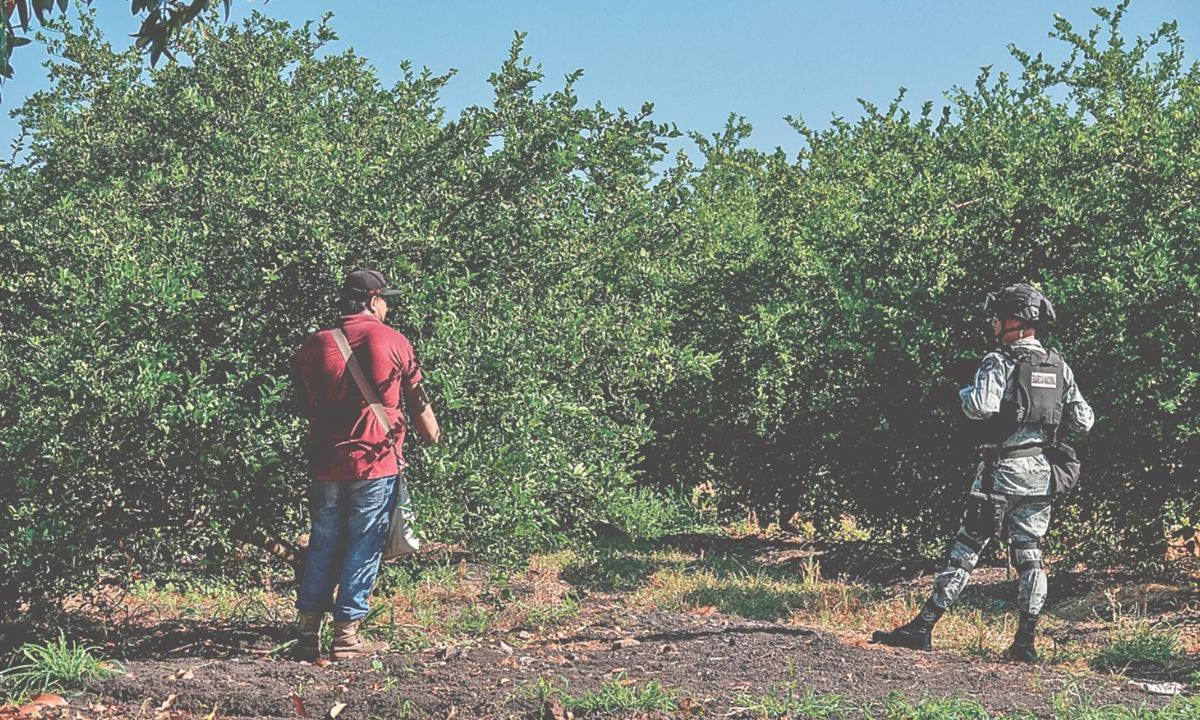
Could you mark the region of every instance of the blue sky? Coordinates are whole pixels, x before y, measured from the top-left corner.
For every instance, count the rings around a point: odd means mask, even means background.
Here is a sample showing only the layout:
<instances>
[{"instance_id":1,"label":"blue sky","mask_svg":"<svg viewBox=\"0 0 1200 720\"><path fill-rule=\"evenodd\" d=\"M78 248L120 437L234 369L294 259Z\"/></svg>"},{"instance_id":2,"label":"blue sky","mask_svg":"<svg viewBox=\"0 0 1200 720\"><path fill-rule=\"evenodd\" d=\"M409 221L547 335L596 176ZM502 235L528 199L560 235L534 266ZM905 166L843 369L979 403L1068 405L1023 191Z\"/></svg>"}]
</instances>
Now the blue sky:
<instances>
[{"instance_id":1,"label":"blue sky","mask_svg":"<svg viewBox=\"0 0 1200 720\"><path fill-rule=\"evenodd\" d=\"M332 10L340 48L351 47L372 62L385 82L396 80L402 59L442 72L455 67L459 72L443 93L444 104L453 114L467 105L490 102L487 76L504 60L515 30L527 32L526 51L544 68L549 86L558 86L565 74L579 67L586 72L577 89L584 101L637 109L644 100L655 102L657 119L706 133L718 132L730 111L744 115L756 127L750 144L767 150L780 146L793 154L803 142L782 118L792 113L814 126L825 126L833 115L858 116L857 97L885 105L902 85L909 89L905 105L914 109L927 99L940 104L947 89L972 83L983 64L1013 70L1007 44L1060 59L1064 54L1061 43L1047 38L1056 11L1083 29L1097 21L1090 8L1101 0L1007 0L1003 2L844 0L825 2L687 2L569 1L505 2L461 1L316 2L308 0L233 0L233 18L244 17L253 9L298 23ZM1164 20L1177 20L1184 38L1200 48L1200 2L1135 0L1125 21L1126 36L1148 33ZM15 79L4 83L0 138L11 142L18 128L7 112L46 83L42 50L30 44L14 53ZM116 44L137 27L125 0L96 0L101 27ZM1188 47L1189 60L1197 58L1195 47Z\"/></svg>"}]
</instances>

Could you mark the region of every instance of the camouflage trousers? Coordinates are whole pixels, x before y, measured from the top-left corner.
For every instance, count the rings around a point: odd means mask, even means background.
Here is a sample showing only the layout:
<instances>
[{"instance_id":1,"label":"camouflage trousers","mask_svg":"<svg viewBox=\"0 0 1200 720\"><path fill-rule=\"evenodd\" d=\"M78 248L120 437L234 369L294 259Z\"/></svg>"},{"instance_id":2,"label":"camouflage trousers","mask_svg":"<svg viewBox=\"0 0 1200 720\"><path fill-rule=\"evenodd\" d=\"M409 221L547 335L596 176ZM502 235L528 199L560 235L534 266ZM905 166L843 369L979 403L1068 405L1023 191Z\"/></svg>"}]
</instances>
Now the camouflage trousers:
<instances>
[{"instance_id":1,"label":"camouflage trousers","mask_svg":"<svg viewBox=\"0 0 1200 720\"><path fill-rule=\"evenodd\" d=\"M1047 592L1047 577L1041 566L1042 553L1037 544L1047 531L1051 513L1051 501L1045 496L1020 496L1008 495L1009 506L1005 521L1013 564L1020 570L1017 607L1023 614L1038 615L1044 604ZM993 538L976 538L964 524L960 528L945 568L935 576L931 598L932 603L944 610L951 607L969 582L971 571L978 562L983 550Z\"/></svg>"}]
</instances>

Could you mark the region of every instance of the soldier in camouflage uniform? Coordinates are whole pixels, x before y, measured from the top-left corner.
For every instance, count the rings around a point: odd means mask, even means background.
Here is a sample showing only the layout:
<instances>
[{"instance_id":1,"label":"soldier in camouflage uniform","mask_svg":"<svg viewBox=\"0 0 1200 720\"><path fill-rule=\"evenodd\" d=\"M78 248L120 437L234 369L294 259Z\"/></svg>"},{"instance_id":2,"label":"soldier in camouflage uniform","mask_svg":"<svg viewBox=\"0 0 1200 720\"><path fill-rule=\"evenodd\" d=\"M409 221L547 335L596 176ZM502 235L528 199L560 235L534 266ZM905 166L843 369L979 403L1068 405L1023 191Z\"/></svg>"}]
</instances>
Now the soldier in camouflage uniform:
<instances>
[{"instance_id":1,"label":"soldier in camouflage uniform","mask_svg":"<svg viewBox=\"0 0 1200 720\"><path fill-rule=\"evenodd\" d=\"M1036 328L1054 319L1053 305L1038 291L1027 285L1014 285L989 295L986 305L998 347L983 358L973 385L959 391L963 413L982 429L984 457L977 470L968 510L954 543L945 567L935 578L932 593L916 618L890 632L875 631L872 642L929 651L933 626L966 587L972 571L990 540L1008 538L1010 554L1019 572L1018 608L1021 614L1017 633L1009 652L1010 658L1026 661L1037 660L1034 639L1038 619L1048 588L1039 543L1047 530L1051 513L1051 499L1062 473L1055 469L1047 455L1060 459L1058 438L1065 432L1087 432L1093 424L1093 412L1076 385L1072 371L1053 350L1046 350L1036 338ZM1028 396L1031 381L1034 395L1045 394L1045 413L1030 412ZM1022 361L1033 370L1019 372Z\"/></svg>"}]
</instances>

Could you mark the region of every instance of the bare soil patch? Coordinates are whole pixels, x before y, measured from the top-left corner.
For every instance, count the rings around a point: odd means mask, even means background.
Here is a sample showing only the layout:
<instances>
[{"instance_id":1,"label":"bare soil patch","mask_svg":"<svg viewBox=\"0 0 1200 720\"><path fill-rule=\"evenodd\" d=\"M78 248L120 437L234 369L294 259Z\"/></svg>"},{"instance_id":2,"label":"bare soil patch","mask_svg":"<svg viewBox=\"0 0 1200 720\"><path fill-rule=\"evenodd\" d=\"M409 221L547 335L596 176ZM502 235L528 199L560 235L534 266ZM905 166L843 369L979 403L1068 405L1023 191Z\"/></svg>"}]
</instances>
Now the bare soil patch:
<instances>
[{"instance_id":1,"label":"bare soil patch","mask_svg":"<svg viewBox=\"0 0 1200 720\"><path fill-rule=\"evenodd\" d=\"M906 651L854 646L828 634L804 628L718 616L699 617L658 612L632 614L613 612L571 632L510 645L499 638L378 657L378 663L362 660L320 667L288 661L244 657L214 662L190 658L126 663L127 673L93 688L94 699L127 707L139 707L149 699L151 708L174 695L173 708L200 716L214 712L221 717L298 717L296 698L309 716L320 717L337 704L346 703L343 718L396 717L536 717L542 707L534 689L539 680L557 682L575 692L587 692L617 678L635 684L653 681L691 700L696 711L717 717L729 714L740 694L763 695L785 681L862 701L879 701L896 691L910 698L957 696L972 697L996 714L1028 709L1049 717L1054 697L1065 691L1085 693L1094 703L1132 705L1156 701L1120 682L1097 677L1078 677L1050 668L990 662L944 653L920 654Z\"/></svg>"},{"instance_id":2,"label":"bare soil patch","mask_svg":"<svg viewBox=\"0 0 1200 720\"><path fill-rule=\"evenodd\" d=\"M120 661L125 673L94 684L63 708L40 708L44 717L235 718L264 717L565 718L549 697L579 697L614 688L651 689L672 699L677 710L576 711L576 717L760 717L746 707L750 700L789 691L826 693L849 701L848 718L897 694L910 700L969 697L997 717L1021 711L1052 718L1056 699L1089 706L1163 707L1168 700L1131 687L1125 677L1094 672L1079 648L1102 642L1115 626L1100 615L1136 611L1142 618L1190 631L1198 616L1194 581L1158 585L1116 575L1054 572L1050 626L1040 642L1048 663L1025 665L997 661L1009 635L1006 600L1016 590L1005 567L981 567L957 617L939 626L933 654L867 645L869 631L903 615L928 588L930 564L840 547L821 549L790 538L686 535L650 545L621 545L536 557L527 572L496 582L491 570L455 552L437 550L382 575L374 631L392 641L393 651L373 659L315 665L287 660L286 644L291 637L291 586L283 575L243 597L222 592L184 594L114 587L68 606L64 620L68 633ZM1129 667L1125 675L1187 681L1196 667L1195 646L1190 644L1183 662L1170 669ZM963 633L978 633L978 642L964 640Z\"/></svg>"}]
</instances>

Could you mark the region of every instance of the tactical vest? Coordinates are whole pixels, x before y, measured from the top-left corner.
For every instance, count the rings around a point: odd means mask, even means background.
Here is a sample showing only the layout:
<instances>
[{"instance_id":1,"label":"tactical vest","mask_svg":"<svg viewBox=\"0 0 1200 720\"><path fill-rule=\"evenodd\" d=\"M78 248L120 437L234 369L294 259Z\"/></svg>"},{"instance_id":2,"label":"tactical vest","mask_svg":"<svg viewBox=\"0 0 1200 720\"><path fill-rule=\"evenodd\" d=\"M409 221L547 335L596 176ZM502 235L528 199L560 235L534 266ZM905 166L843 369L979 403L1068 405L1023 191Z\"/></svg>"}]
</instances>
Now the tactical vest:
<instances>
[{"instance_id":1,"label":"tactical vest","mask_svg":"<svg viewBox=\"0 0 1200 720\"><path fill-rule=\"evenodd\" d=\"M1050 348L1041 353L1036 348L1018 347L1002 347L1000 352L1016 363L1009 380L1013 390L1011 399L1002 400L998 423L992 429L995 433L988 441L998 446L1015 432L1018 424L1040 425L1049 431L1049 439L1045 445L1014 448L998 448L985 451L985 461L989 467L985 469L981 489L986 495L994 492L994 468L1000 459L1044 454L1050 466L1050 495L1058 495L1069 491L1078 485L1081 475L1081 465L1074 448L1058 439L1058 428L1062 421L1065 396L1064 363L1060 355Z\"/></svg>"},{"instance_id":2,"label":"tactical vest","mask_svg":"<svg viewBox=\"0 0 1200 720\"><path fill-rule=\"evenodd\" d=\"M1064 392L1064 361L1057 351L1050 349L1043 351L1036 348L1004 346L997 351L1016 364L1006 384L1012 386L1012 396L1002 399L999 413L979 423L977 437L980 443L1000 445L1016 431L1019 424L1040 425L1050 430L1052 439L1062 421Z\"/></svg>"},{"instance_id":3,"label":"tactical vest","mask_svg":"<svg viewBox=\"0 0 1200 720\"><path fill-rule=\"evenodd\" d=\"M1064 392L1064 363L1061 356L1054 350L1047 349L1044 355L1033 348L1019 348L1003 347L1000 352L1017 363L1012 375L1013 398L1010 402L1014 407L1012 413L1017 423L1042 425L1055 432L1062 421Z\"/></svg>"}]
</instances>

